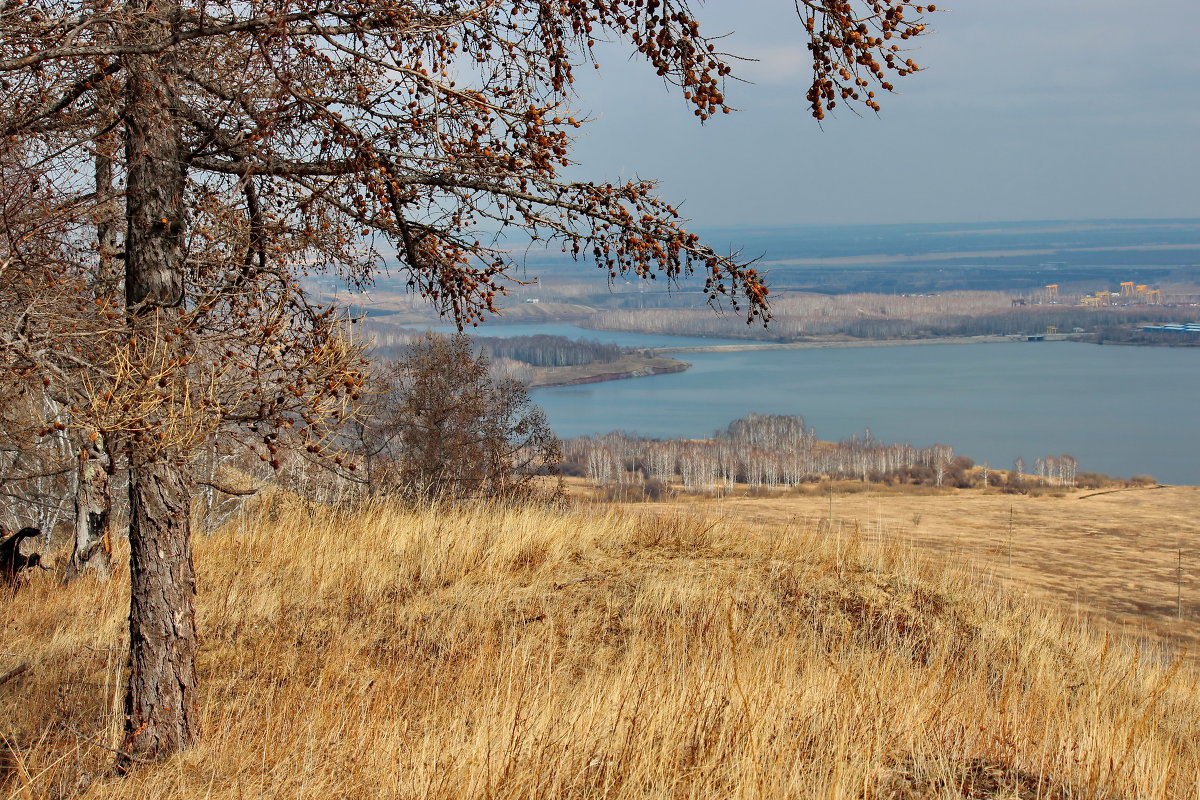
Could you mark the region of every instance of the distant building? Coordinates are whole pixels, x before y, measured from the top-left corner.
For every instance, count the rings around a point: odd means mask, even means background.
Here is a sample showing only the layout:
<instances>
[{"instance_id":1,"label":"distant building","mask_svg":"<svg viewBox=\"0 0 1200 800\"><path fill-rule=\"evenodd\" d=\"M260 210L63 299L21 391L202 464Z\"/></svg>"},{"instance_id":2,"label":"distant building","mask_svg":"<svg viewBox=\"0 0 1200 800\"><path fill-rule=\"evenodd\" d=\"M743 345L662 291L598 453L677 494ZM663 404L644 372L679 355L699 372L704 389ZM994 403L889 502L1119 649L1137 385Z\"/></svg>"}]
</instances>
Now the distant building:
<instances>
[{"instance_id":1,"label":"distant building","mask_svg":"<svg viewBox=\"0 0 1200 800\"><path fill-rule=\"evenodd\" d=\"M1185 323L1181 324L1145 325L1140 329L1144 332L1167 333L1190 335L1200 335L1200 323Z\"/></svg>"}]
</instances>

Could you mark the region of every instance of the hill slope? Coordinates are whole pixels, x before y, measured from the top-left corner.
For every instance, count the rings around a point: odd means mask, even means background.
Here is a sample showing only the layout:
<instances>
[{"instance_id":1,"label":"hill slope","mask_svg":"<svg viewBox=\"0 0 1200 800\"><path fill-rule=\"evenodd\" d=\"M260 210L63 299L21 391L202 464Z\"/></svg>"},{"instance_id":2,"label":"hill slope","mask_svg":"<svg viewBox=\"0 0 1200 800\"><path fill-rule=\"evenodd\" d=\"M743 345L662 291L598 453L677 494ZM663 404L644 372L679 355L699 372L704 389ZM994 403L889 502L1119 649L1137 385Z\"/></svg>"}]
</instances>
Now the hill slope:
<instances>
[{"instance_id":1,"label":"hill slope","mask_svg":"<svg viewBox=\"0 0 1200 800\"><path fill-rule=\"evenodd\" d=\"M24 660L32 669L0 688L0 730L10 747L0 797L177 798L306 797L502 798L865 797L1173 797L1191 793L1200 774L1200 697L1191 667L1166 665L1023 600L969 584L964 571L921 566L910 549L784 527L758 529L682 516L488 509L405 512L384 507L340 514L279 496L264 499L253 515L197 542L204 739L194 750L121 781L105 774L117 732L125 581L82 582L63 590L45 573L0 611L0 674Z\"/></svg>"}]
</instances>

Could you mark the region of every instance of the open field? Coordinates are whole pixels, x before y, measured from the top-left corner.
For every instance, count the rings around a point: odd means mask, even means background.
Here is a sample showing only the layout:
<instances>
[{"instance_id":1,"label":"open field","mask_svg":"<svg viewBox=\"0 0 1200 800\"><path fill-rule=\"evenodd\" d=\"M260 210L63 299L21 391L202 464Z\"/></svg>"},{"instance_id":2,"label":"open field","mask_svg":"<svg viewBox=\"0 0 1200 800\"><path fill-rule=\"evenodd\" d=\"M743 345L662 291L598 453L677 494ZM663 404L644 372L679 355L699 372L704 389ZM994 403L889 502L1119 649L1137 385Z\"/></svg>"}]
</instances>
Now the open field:
<instances>
[{"instance_id":1,"label":"open field","mask_svg":"<svg viewBox=\"0 0 1200 800\"><path fill-rule=\"evenodd\" d=\"M938 558L948 555L969 562L978 580L990 585L1008 585L1019 591L1049 597L1065 609L1090 613L1114 630L1176 642L1194 657L1200 654L1200 528L1200 487L1161 487L1097 494L1092 489L1031 496L972 490L873 491L854 484L840 484L833 500L834 531L858 530L868 539L903 541ZM830 516L827 490L818 486L807 491L770 497L699 500L691 498L663 508L671 515L679 510L780 529L822 523ZM1182 589L1182 620L1176 618L1178 589ZM1181 586L1176 587L1182 549Z\"/></svg>"},{"instance_id":2,"label":"open field","mask_svg":"<svg viewBox=\"0 0 1200 800\"><path fill-rule=\"evenodd\" d=\"M407 511L383 506L338 513L277 495L261 498L248 516L197 542L202 742L162 765L142 765L123 781L107 774L119 736L126 579L83 580L63 589L49 573L38 573L14 602L0 606L0 675L22 662L30 669L0 687L0 798L842 798L1192 798L1200 775L1200 677L1190 665L1097 633L1085 623L957 566L954 554L931 563L897 535L875 543L867 525L830 537L813 518L787 521L788 507L745 501L692 505L687 513L599 506L577 510L473 508ZM965 538L979 539L976 511L989 531L1000 498L955 498ZM950 522L951 507L922 497L919 536ZM879 502L835 497L835 513L848 518L852 502ZM1130 501L1105 497L1095 499L1117 508ZM1031 521L1038 499L1019 509Z\"/></svg>"}]
</instances>

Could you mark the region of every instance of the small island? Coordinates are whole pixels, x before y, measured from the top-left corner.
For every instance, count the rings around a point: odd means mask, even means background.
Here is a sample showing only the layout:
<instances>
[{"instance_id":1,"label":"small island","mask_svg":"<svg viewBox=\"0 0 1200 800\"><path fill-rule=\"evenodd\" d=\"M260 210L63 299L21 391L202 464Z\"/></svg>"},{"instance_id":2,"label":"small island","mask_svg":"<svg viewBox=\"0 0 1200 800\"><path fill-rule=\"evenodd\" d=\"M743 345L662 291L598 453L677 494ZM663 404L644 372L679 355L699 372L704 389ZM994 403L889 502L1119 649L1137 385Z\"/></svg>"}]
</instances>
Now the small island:
<instances>
[{"instance_id":1,"label":"small island","mask_svg":"<svg viewBox=\"0 0 1200 800\"><path fill-rule=\"evenodd\" d=\"M690 363L671 357L651 354L643 351L631 351L612 361L595 362L579 365L564 366L534 367L529 384L531 388L577 385L682 372L689 368Z\"/></svg>"}]
</instances>

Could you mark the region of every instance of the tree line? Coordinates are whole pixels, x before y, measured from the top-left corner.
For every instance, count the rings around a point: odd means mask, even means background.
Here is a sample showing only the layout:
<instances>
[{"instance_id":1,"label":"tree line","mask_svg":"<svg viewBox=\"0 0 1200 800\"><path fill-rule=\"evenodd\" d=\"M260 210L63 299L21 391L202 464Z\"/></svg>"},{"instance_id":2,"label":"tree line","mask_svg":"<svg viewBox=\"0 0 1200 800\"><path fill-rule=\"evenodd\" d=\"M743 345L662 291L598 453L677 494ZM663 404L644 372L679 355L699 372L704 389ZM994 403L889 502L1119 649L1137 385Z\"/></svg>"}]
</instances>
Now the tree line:
<instances>
[{"instance_id":1,"label":"tree line","mask_svg":"<svg viewBox=\"0 0 1200 800\"><path fill-rule=\"evenodd\" d=\"M708 439L651 439L621 432L568 439L563 444L565 473L585 477L598 488L631 487L644 496L659 497L674 484L688 491L721 494L731 492L740 484L752 489L779 489L828 480L853 480L891 485L901 484L960 488L997 486L1019 490L1029 484L1073 487L1079 474L1077 460L1068 455L1036 459L1034 474L1027 474L1022 460L1006 473L958 454L950 446L940 444L919 448L907 443L886 443L875 438L870 431L835 442L821 441L800 415L750 415L732 422Z\"/></svg>"},{"instance_id":2,"label":"tree line","mask_svg":"<svg viewBox=\"0 0 1200 800\"><path fill-rule=\"evenodd\" d=\"M624 355L626 349L618 345L583 339L575 340L560 336L546 335L512 337L480 337L476 342L494 359L508 359L539 367L574 366L615 361Z\"/></svg>"}]
</instances>

